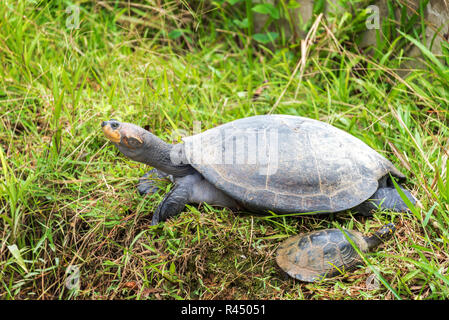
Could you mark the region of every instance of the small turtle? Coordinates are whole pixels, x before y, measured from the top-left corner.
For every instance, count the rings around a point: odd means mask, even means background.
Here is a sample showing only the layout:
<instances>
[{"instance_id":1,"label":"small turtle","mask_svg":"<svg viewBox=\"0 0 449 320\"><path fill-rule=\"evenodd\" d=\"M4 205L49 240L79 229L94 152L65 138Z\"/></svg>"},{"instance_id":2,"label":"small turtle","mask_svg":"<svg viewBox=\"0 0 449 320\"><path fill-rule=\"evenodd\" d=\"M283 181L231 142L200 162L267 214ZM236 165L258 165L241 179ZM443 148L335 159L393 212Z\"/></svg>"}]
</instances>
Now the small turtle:
<instances>
[{"instance_id":1,"label":"small turtle","mask_svg":"<svg viewBox=\"0 0 449 320\"><path fill-rule=\"evenodd\" d=\"M115 120L106 121L101 124L105 136L116 145L121 152L130 159L147 164L155 168L140 179L138 187L140 193L145 194L157 190L153 179L171 177L174 185L155 211L152 220L153 225L179 214L188 203L203 203L257 212L296 213L331 213L352 209L368 216L373 209L379 208L402 212L408 209L393 185L390 176L402 181L406 178L393 164L357 138L324 122L303 117L283 115L261 115L236 120L183 139L184 143L168 144L146 130L136 125ZM415 200L408 190L402 190L413 204Z\"/></svg>"},{"instance_id":2,"label":"small turtle","mask_svg":"<svg viewBox=\"0 0 449 320\"><path fill-rule=\"evenodd\" d=\"M329 229L314 231L304 234L291 237L281 244L277 251L276 261L280 268L290 276L299 280L307 282L313 282L338 275L344 271L349 271L353 269L361 262L361 258L347 238L348 236L356 246L364 253L373 249L393 235L395 228L394 223L389 223L382 227L370 237L364 236L360 232L345 230L346 236L341 229Z\"/></svg>"}]
</instances>

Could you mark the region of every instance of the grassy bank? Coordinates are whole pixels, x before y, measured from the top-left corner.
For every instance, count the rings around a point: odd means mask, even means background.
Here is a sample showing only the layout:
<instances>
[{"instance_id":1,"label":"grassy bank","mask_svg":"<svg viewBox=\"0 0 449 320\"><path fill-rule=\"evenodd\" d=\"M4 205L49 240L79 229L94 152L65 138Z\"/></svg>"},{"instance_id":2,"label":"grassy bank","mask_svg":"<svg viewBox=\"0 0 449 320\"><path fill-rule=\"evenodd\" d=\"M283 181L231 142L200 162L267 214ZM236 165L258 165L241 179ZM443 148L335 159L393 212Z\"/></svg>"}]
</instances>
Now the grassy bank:
<instances>
[{"instance_id":1,"label":"grassy bank","mask_svg":"<svg viewBox=\"0 0 449 320\"><path fill-rule=\"evenodd\" d=\"M352 24L337 28L336 22L319 20L305 45L306 59L300 60L300 45L248 46L244 33L220 28L202 20L208 14L220 21L218 12L187 14L167 5L162 12L149 8L134 8L151 12L158 19L147 19L134 15L116 3L81 4L79 28L67 27L67 3L8 1L0 6L0 299L113 299L447 299L449 295L448 256L449 198L448 143L449 69L443 60L439 60L423 47L421 60L428 66L422 70L413 70L405 77L399 76L404 58L394 45L416 42L414 35L400 35L371 56L359 51L351 41ZM200 121L202 130L239 118L270 112L311 117L325 121L356 136L392 161L408 178L407 187L421 203L412 212L405 214L377 211L370 219L351 212L329 216L261 216L202 205L187 207L181 215L155 227L149 227L153 211L171 185L162 181L162 191L145 197L139 196L135 187L137 179L150 169L125 158L102 136L100 122L113 118L145 126L167 142L179 141L179 133L191 134L195 121ZM275 265L274 252L281 241L294 234L322 228L339 226L368 233L393 220L398 228L394 239L366 257L370 266L320 283L308 284L285 279ZM77 266L80 277L79 289L69 290L67 284L69 266ZM177 36L175 19L186 16L192 24L190 31ZM373 268L380 277L378 285L369 285Z\"/></svg>"}]
</instances>

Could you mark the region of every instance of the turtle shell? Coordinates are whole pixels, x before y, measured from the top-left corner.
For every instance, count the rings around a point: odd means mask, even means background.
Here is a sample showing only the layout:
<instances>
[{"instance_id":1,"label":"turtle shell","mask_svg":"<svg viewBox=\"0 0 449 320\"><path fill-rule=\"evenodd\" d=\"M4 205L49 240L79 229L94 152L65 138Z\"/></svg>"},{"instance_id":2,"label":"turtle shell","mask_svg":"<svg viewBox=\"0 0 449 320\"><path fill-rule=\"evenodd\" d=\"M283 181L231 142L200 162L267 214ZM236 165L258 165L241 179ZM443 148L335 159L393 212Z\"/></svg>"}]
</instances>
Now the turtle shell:
<instances>
[{"instance_id":1,"label":"turtle shell","mask_svg":"<svg viewBox=\"0 0 449 320\"><path fill-rule=\"evenodd\" d=\"M326 230L314 231L306 234L294 236L289 238L278 248L277 252L276 261L280 268L292 277L302 281L312 282L320 280L326 277L332 277L339 274L344 271L348 271L354 268L360 260L360 258L357 252L340 229L326 229ZM361 234L355 231L351 231L345 230L346 233L360 250L367 251L367 245Z\"/></svg>"},{"instance_id":2,"label":"turtle shell","mask_svg":"<svg viewBox=\"0 0 449 320\"><path fill-rule=\"evenodd\" d=\"M322 212L336 212L355 207L373 195L378 188L378 180L389 173L399 178L405 177L396 169L393 164L357 138L324 122L302 117L283 115L260 115L241 119L227 123L190 137L184 138L184 151L188 162L210 182L246 207L251 209L281 213Z\"/></svg>"}]
</instances>

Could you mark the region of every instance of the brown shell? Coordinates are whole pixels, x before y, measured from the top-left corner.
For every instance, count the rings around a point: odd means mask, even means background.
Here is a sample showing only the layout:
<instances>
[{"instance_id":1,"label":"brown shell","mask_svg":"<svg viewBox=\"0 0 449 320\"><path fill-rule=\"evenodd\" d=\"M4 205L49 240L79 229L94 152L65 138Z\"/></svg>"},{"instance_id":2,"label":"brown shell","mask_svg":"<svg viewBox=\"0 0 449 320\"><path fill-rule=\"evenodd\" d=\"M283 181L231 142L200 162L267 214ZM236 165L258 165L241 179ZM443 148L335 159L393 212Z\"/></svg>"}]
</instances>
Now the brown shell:
<instances>
[{"instance_id":1,"label":"brown shell","mask_svg":"<svg viewBox=\"0 0 449 320\"><path fill-rule=\"evenodd\" d=\"M319 212L336 212L355 207L369 198L378 188L378 180L389 173L401 179L405 176L396 169L393 164L357 138L324 122L302 117L282 115L262 115L237 120L208 130L202 133L183 139L185 154L190 164L204 176L211 183L248 208L263 211L272 211L280 213Z\"/></svg>"},{"instance_id":2,"label":"brown shell","mask_svg":"<svg viewBox=\"0 0 449 320\"><path fill-rule=\"evenodd\" d=\"M309 282L318 281L326 277L334 277L342 272L351 270L360 262L360 258L357 252L347 239L341 230L337 229L327 229L325 230L315 231L305 234L291 237L281 244L277 251L276 261L280 268L286 272L290 276L299 280ZM355 245L363 251L367 251L367 245L360 232L344 230L353 241Z\"/></svg>"}]
</instances>

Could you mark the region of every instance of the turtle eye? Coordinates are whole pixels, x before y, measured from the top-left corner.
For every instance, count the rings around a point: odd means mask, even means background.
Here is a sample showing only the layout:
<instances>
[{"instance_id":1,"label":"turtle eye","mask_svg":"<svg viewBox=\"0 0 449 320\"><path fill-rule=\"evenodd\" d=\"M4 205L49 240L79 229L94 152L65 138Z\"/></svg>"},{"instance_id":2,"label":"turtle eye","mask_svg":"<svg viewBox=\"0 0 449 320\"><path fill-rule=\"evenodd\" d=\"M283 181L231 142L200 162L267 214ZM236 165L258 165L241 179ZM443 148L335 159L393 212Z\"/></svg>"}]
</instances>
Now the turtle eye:
<instances>
[{"instance_id":1,"label":"turtle eye","mask_svg":"<svg viewBox=\"0 0 449 320\"><path fill-rule=\"evenodd\" d=\"M132 148L136 148L140 147L143 143L143 141L139 138L131 137L128 137L124 138L124 140L125 144L126 143L128 147Z\"/></svg>"},{"instance_id":2,"label":"turtle eye","mask_svg":"<svg viewBox=\"0 0 449 320\"><path fill-rule=\"evenodd\" d=\"M119 127L119 123L114 121L112 122L111 120L110 124L111 128L115 130L116 129Z\"/></svg>"}]
</instances>

